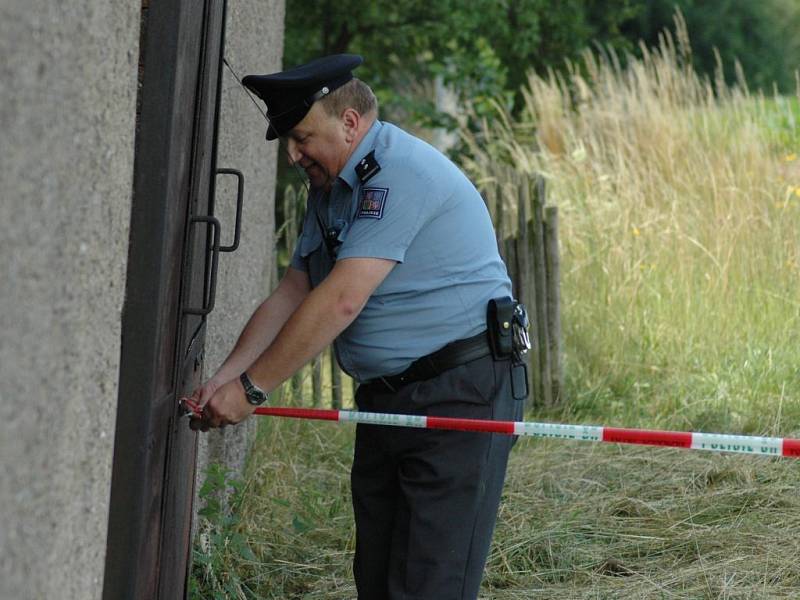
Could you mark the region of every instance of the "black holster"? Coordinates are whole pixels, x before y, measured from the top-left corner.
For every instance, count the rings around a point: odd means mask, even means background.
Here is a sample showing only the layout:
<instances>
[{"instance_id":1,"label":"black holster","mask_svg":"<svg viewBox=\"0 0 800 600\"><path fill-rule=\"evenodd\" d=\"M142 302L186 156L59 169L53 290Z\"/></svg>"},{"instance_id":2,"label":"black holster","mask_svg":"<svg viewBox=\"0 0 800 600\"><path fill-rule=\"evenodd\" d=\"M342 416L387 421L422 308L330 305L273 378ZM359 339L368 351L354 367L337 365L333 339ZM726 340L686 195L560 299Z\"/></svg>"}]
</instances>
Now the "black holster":
<instances>
[{"instance_id":1,"label":"black holster","mask_svg":"<svg viewBox=\"0 0 800 600\"><path fill-rule=\"evenodd\" d=\"M512 323L516 301L510 297L494 298L489 301L487 311L487 326L492 353L496 361L510 358L513 351Z\"/></svg>"},{"instance_id":2,"label":"black holster","mask_svg":"<svg viewBox=\"0 0 800 600\"><path fill-rule=\"evenodd\" d=\"M530 345L525 345L521 331L525 333L524 340L528 340L527 332L529 324L526 310L524 306L511 297L503 297L490 300L487 307L487 326L489 341L494 360L509 360L512 384L512 391L514 398L520 400L529 395L527 365L524 357L528 351Z\"/></svg>"}]
</instances>

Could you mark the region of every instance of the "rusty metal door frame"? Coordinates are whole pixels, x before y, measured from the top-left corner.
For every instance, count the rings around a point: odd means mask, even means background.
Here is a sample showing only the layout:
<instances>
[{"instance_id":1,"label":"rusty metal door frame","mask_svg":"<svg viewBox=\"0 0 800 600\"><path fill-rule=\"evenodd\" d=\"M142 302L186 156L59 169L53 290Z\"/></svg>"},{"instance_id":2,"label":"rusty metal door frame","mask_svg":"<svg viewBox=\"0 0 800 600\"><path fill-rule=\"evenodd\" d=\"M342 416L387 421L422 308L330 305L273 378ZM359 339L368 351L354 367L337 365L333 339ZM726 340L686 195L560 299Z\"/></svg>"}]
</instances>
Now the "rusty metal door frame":
<instances>
[{"instance_id":1,"label":"rusty metal door frame","mask_svg":"<svg viewBox=\"0 0 800 600\"><path fill-rule=\"evenodd\" d=\"M140 93L136 137L133 196L125 303L123 313L119 392L103 599L172 600L185 597L191 558L190 538L197 438L180 415L176 400L198 383L202 367L206 315L213 307L216 263L221 249L219 223L213 216L213 199L216 168L216 144L224 42L225 0L166 0L149 3L141 37L144 70Z\"/></svg>"}]
</instances>

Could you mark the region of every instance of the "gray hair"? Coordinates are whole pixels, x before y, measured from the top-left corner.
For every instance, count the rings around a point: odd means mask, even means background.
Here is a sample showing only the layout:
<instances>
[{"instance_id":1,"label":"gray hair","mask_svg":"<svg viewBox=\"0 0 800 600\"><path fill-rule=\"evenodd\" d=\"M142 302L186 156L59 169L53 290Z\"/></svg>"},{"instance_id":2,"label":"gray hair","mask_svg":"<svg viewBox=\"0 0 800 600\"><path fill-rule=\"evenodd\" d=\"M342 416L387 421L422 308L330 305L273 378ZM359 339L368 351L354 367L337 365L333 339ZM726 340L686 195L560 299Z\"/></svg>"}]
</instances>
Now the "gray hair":
<instances>
[{"instance_id":1,"label":"gray hair","mask_svg":"<svg viewBox=\"0 0 800 600\"><path fill-rule=\"evenodd\" d=\"M345 84L331 92L330 94L319 100L319 102L329 116L338 117L348 108L353 108L362 115L366 115L374 113L377 118L378 110L378 101L372 89L365 83L357 78L353 78Z\"/></svg>"}]
</instances>

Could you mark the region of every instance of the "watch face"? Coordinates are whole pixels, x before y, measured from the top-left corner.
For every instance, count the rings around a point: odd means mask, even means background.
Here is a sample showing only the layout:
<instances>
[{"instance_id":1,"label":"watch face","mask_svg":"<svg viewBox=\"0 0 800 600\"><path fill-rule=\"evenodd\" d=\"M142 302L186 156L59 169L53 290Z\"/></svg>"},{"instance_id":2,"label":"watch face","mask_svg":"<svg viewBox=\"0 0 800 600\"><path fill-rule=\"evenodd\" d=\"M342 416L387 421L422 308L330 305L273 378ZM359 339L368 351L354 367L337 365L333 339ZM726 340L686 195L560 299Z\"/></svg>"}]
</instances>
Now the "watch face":
<instances>
[{"instance_id":1,"label":"watch face","mask_svg":"<svg viewBox=\"0 0 800 600\"><path fill-rule=\"evenodd\" d=\"M250 380L246 373L244 373L239 377L244 388L246 398L249 403L256 406L261 404L268 399L268 395L264 391L256 387Z\"/></svg>"},{"instance_id":2,"label":"watch face","mask_svg":"<svg viewBox=\"0 0 800 600\"><path fill-rule=\"evenodd\" d=\"M263 391L252 389L246 392L247 399L251 404L258 405L262 404L267 398L267 395Z\"/></svg>"}]
</instances>

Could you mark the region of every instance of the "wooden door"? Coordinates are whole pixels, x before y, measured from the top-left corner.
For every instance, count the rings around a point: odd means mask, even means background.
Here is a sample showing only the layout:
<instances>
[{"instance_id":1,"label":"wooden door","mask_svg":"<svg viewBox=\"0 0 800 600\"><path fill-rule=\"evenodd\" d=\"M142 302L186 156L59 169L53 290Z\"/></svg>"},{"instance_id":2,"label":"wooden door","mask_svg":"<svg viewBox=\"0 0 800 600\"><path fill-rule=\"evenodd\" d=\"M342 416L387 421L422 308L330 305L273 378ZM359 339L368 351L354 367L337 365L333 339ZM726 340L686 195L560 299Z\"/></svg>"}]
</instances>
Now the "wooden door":
<instances>
[{"instance_id":1,"label":"wooden door","mask_svg":"<svg viewBox=\"0 0 800 600\"><path fill-rule=\"evenodd\" d=\"M225 0L161 0L143 5L139 95L130 240L125 303L123 312L120 378L104 590L104 600L141 599L184 599L191 558L191 526L197 434L190 431L176 401L200 383L207 315L213 307L216 266L220 247L220 225L213 216L216 134L224 38Z\"/></svg>"}]
</instances>

